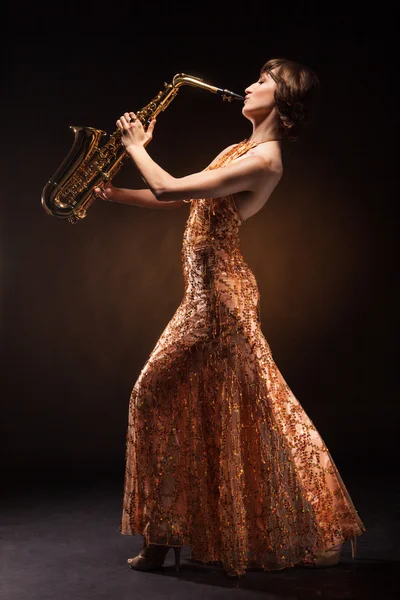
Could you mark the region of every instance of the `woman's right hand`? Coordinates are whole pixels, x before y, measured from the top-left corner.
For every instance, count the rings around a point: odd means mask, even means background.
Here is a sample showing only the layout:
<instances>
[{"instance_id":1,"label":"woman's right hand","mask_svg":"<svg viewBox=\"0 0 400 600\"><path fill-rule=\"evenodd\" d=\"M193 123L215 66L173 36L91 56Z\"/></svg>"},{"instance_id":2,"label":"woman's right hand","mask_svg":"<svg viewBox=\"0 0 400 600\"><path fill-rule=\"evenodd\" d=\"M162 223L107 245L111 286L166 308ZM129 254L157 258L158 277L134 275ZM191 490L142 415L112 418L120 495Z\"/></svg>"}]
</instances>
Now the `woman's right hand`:
<instances>
[{"instance_id":1,"label":"woman's right hand","mask_svg":"<svg viewBox=\"0 0 400 600\"><path fill-rule=\"evenodd\" d=\"M103 200L112 201L113 197L114 194L117 188L113 186L110 182L107 182L105 186L101 188L99 187L95 187L94 190L97 195Z\"/></svg>"}]
</instances>

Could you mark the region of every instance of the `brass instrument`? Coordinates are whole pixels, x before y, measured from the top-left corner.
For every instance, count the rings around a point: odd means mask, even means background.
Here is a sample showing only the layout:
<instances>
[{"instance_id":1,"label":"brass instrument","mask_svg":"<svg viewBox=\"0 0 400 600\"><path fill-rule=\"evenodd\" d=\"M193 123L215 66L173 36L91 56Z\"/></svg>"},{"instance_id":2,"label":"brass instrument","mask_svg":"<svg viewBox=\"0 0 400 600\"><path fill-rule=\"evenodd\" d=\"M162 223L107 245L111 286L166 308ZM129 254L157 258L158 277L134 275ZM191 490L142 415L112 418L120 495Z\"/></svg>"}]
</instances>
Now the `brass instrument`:
<instances>
[{"instance_id":1,"label":"brass instrument","mask_svg":"<svg viewBox=\"0 0 400 600\"><path fill-rule=\"evenodd\" d=\"M111 136L107 143L100 147L98 145L100 139L107 132L89 127L77 126L70 126L75 136L74 142L67 156L56 172L44 187L41 197L41 202L44 209L50 215L66 219L73 224L86 217L87 210L97 197L94 188L102 186L103 182L109 181L118 173L127 155L121 139L121 133L118 128ZM232 99L243 100L243 97L228 90L219 88L205 83L202 79L181 73L174 76L171 84L164 83L164 88L141 110L135 113L146 130L152 119L165 109L177 94L180 87L186 85L198 87L222 96L223 100L231 101Z\"/></svg>"}]
</instances>

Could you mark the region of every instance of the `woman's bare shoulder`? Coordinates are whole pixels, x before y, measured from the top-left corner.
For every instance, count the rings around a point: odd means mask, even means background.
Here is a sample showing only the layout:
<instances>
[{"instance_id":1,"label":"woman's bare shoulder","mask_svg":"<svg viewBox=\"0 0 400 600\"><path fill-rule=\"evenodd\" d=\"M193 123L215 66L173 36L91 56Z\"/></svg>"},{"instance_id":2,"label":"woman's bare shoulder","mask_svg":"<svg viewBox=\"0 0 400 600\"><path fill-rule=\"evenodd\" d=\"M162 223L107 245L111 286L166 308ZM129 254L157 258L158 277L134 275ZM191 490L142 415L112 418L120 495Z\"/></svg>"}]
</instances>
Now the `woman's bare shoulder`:
<instances>
[{"instance_id":1,"label":"woman's bare shoulder","mask_svg":"<svg viewBox=\"0 0 400 600\"><path fill-rule=\"evenodd\" d=\"M283 171L282 158L280 147L278 147L266 144L261 144L251 149L243 155L236 158L233 162L256 156L260 158L265 167L267 171L279 173Z\"/></svg>"}]
</instances>

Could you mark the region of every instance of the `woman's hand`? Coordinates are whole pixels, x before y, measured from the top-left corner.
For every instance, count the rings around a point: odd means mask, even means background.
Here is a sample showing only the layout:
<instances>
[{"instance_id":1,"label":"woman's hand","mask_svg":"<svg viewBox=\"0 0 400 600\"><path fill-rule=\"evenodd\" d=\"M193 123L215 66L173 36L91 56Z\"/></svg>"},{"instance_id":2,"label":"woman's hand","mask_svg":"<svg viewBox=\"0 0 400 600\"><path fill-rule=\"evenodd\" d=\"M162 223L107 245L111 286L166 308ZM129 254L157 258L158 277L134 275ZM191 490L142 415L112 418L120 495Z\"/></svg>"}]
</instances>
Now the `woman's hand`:
<instances>
[{"instance_id":1,"label":"woman's hand","mask_svg":"<svg viewBox=\"0 0 400 600\"><path fill-rule=\"evenodd\" d=\"M125 112L116 123L121 132L121 138L126 150L128 150L129 146L141 146L146 147L149 142L151 141L156 120L155 118L151 121L147 131L145 131L142 124L133 112Z\"/></svg>"},{"instance_id":2,"label":"woman's hand","mask_svg":"<svg viewBox=\"0 0 400 600\"><path fill-rule=\"evenodd\" d=\"M112 201L113 199L114 194L117 189L117 188L113 186L110 182L107 182L104 188L102 188L98 187L94 188L95 193L103 200L105 200Z\"/></svg>"}]
</instances>

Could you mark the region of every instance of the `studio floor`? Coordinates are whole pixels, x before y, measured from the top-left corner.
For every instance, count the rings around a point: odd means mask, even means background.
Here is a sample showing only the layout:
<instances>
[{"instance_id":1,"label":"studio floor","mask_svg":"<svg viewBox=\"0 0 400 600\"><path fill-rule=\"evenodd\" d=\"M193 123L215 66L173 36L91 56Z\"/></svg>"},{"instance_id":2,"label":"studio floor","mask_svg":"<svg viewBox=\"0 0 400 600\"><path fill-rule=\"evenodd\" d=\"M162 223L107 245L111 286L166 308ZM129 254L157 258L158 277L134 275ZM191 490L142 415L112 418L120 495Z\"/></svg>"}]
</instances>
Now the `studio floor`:
<instances>
[{"instance_id":1,"label":"studio floor","mask_svg":"<svg viewBox=\"0 0 400 600\"><path fill-rule=\"evenodd\" d=\"M142 547L142 536L122 536L119 531L122 486L120 477L92 473L89 468L80 476L75 472L67 472L55 480L51 473L28 477L29 483L9 484L2 498L0 576L0 598L7 600L155 600L163 599L210 600L262 598L268 600L373 599L389 600L400 596L400 556L398 540L399 504L399 488L392 473L378 476L371 473L354 473L350 468L342 475L367 530L357 541L357 558L352 560L350 542L346 542L338 565L322 569L290 568L274 572L250 569L242 580L228 580L220 564L206 565L190 559L190 546L182 549L180 572L175 571L172 549L168 554L164 566L156 571L146 572L134 571L127 566L126 558L135 556Z\"/></svg>"}]
</instances>

